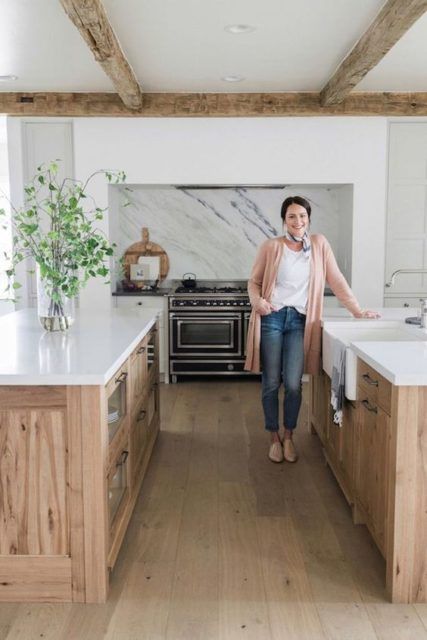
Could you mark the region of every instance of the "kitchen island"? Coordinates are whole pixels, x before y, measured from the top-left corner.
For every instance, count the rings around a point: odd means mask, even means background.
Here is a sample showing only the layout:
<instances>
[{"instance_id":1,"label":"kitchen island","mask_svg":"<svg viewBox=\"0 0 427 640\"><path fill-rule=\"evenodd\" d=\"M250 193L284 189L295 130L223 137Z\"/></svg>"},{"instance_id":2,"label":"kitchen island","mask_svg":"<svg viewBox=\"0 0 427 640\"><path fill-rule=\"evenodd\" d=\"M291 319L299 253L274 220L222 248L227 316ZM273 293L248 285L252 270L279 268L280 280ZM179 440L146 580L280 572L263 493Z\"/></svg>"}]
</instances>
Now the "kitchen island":
<instances>
[{"instance_id":1,"label":"kitchen island","mask_svg":"<svg viewBox=\"0 0 427 640\"><path fill-rule=\"evenodd\" d=\"M427 334L420 329L404 324L404 315L415 315L405 310L386 309L380 321L343 319L342 324L335 318L323 321L324 371L311 379L310 423L322 442L326 459L351 507L354 524L365 524L384 558L386 566L385 579L387 592L392 602L411 603L427 601ZM334 411L330 405L331 385L331 349L340 347L333 344L334 339L347 345L346 360L348 366L355 361L354 385L346 385L346 397L344 401L342 427L334 422Z\"/></svg>"},{"instance_id":2,"label":"kitchen island","mask_svg":"<svg viewBox=\"0 0 427 640\"><path fill-rule=\"evenodd\" d=\"M151 310L134 311L114 310L97 313L80 313L68 333L45 333L39 325L35 310L26 309L0 317L0 601L89 602L105 602L108 594L109 570L114 566L150 457L159 428L158 318Z\"/></svg>"}]
</instances>

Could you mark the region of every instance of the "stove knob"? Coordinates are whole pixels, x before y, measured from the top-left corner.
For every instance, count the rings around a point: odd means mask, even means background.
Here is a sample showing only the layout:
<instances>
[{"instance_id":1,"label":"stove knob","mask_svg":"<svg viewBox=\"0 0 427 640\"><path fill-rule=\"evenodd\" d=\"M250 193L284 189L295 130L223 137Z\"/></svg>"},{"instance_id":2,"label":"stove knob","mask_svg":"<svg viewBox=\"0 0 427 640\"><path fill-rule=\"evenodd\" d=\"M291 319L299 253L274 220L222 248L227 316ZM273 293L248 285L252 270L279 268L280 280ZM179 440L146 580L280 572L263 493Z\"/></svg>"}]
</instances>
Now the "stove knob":
<instances>
[{"instance_id":1,"label":"stove knob","mask_svg":"<svg viewBox=\"0 0 427 640\"><path fill-rule=\"evenodd\" d=\"M212 305L214 306L217 306L218 303L214 301L213 303L212 301Z\"/></svg>"}]
</instances>

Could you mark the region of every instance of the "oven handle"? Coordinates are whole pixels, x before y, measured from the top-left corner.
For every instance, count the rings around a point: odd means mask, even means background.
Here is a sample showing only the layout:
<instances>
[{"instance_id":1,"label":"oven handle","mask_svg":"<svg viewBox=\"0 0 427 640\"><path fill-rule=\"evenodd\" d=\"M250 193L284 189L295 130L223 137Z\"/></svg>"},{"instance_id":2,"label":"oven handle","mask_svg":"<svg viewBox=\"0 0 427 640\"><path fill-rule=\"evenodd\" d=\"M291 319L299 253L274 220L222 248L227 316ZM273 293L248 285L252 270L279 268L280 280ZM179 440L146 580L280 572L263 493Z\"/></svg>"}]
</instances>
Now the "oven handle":
<instances>
[{"instance_id":1,"label":"oven handle","mask_svg":"<svg viewBox=\"0 0 427 640\"><path fill-rule=\"evenodd\" d=\"M211 313L207 310L206 312L202 312L198 315L192 314L191 315L183 313L169 313L169 317L172 318L191 320L211 319L215 318L220 319L240 319L241 315L240 313L229 313L215 312L217 311Z\"/></svg>"}]
</instances>

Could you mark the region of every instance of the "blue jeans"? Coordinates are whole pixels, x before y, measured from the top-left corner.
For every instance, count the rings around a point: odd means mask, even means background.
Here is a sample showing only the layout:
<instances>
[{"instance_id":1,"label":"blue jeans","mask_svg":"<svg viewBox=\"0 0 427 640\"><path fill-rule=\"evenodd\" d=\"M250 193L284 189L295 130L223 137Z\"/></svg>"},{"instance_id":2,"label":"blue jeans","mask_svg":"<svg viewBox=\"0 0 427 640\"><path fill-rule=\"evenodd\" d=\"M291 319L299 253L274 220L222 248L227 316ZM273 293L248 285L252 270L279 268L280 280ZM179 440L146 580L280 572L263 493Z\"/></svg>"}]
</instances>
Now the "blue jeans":
<instances>
[{"instance_id":1,"label":"blue jeans","mask_svg":"<svg viewBox=\"0 0 427 640\"><path fill-rule=\"evenodd\" d=\"M269 431L278 431L279 427L278 408L278 393L282 380L285 388L283 416L285 429L293 430L296 426L301 403L302 389L302 379L304 363L304 341L305 315L300 313L294 307L284 307L278 311L261 317L261 341L262 385L262 401L265 419L265 429Z\"/></svg>"}]
</instances>

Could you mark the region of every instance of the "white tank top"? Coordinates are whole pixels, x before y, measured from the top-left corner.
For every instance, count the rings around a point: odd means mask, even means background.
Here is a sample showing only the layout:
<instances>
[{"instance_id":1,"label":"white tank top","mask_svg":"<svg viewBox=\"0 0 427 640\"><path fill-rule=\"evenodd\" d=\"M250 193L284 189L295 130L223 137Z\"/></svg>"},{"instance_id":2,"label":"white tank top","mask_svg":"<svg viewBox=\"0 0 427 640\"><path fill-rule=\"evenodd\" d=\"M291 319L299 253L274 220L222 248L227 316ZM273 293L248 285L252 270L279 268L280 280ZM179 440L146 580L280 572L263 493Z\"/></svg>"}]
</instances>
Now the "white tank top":
<instances>
[{"instance_id":1,"label":"white tank top","mask_svg":"<svg viewBox=\"0 0 427 640\"><path fill-rule=\"evenodd\" d=\"M274 290L272 296L271 303L277 311L285 306L291 306L297 309L301 313L306 313L307 302L310 271L310 260L307 259L303 251L295 252L291 250L285 244L283 255L279 266Z\"/></svg>"}]
</instances>

